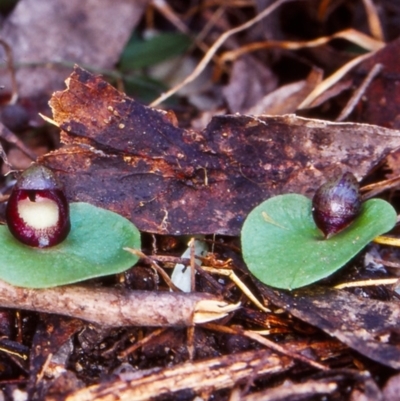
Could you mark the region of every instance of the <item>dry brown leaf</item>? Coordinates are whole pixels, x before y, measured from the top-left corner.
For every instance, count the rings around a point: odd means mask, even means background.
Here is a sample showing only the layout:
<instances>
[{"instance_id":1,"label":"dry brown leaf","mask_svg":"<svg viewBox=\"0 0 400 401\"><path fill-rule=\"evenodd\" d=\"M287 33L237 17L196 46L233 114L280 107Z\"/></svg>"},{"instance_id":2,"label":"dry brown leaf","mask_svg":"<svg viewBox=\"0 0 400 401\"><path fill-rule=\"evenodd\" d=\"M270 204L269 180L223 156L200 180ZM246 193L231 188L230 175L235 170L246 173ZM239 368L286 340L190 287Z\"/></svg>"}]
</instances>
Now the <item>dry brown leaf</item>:
<instances>
[{"instance_id":1,"label":"dry brown leaf","mask_svg":"<svg viewBox=\"0 0 400 401\"><path fill-rule=\"evenodd\" d=\"M373 126L344 123L331 123L288 115L279 117L238 115L214 117L203 132L177 128L166 113L143 106L122 94L101 79L92 75L77 67L68 80L68 89L54 94L51 103L55 121L63 131L61 140L69 146L43 156L41 162L54 170L64 183L70 200L87 202L116 212L128 218L144 231L168 234L219 234L238 235L245 217L257 204L274 195L293 192L310 196L327 178L350 169L360 180L389 153L400 146L400 132Z\"/></svg>"},{"instance_id":2,"label":"dry brown leaf","mask_svg":"<svg viewBox=\"0 0 400 401\"><path fill-rule=\"evenodd\" d=\"M133 27L140 21L147 0L103 0L100 5L96 0L81 1L77 0L20 0L17 5L2 27L0 35L11 47L14 55L14 62L19 65L17 76L20 97L34 97L45 92L49 95L55 90L61 88L67 69L60 66L49 66L48 63L71 63L78 62L93 68L110 68L114 66L131 34ZM5 91L10 91L9 72L3 71L0 77L0 84L5 86Z\"/></svg>"},{"instance_id":3,"label":"dry brown leaf","mask_svg":"<svg viewBox=\"0 0 400 401\"><path fill-rule=\"evenodd\" d=\"M231 113L243 113L248 109L260 102L264 96L272 91L276 88L278 83L275 74L267 67L251 56L248 55L234 62L230 78L229 84L223 88L223 94ZM251 74L247 73L251 70Z\"/></svg>"},{"instance_id":4,"label":"dry brown leaf","mask_svg":"<svg viewBox=\"0 0 400 401\"><path fill-rule=\"evenodd\" d=\"M276 115L280 115L294 113L300 104L309 94L322 80L322 70L315 68L313 68L306 79L298 82L296 82L282 86L267 95L251 108L246 110L246 114L261 115L261 114Z\"/></svg>"},{"instance_id":5,"label":"dry brown leaf","mask_svg":"<svg viewBox=\"0 0 400 401\"><path fill-rule=\"evenodd\" d=\"M274 304L283 308L294 316L320 329L344 343L361 354L386 366L396 369L400 369L400 345L396 340L398 333L400 306L397 302L385 302L372 299L358 297L343 290L338 290L322 287L315 287L293 292L286 292L274 290L263 285L259 284L259 289L263 296Z\"/></svg>"}]
</instances>

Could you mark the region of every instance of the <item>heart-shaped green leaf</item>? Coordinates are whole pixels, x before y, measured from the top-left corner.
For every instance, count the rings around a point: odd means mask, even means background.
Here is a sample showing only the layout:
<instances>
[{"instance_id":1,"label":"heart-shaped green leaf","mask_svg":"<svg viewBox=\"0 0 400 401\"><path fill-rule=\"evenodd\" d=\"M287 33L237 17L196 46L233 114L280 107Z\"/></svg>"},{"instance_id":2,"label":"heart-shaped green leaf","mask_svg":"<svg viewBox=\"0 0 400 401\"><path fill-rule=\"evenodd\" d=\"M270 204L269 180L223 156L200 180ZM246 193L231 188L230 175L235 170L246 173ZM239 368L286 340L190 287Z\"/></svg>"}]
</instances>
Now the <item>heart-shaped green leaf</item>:
<instances>
[{"instance_id":1,"label":"heart-shaped green leaf","mask_svg":"<svg viewBox=\"0 0 400 401\"><path fill-rule=\"evenodd\" d=\"M71 231L66 240L56 246L42 249L30 247L21 243L13 237L6 226L0 226L0 279L16 286L32 288L44 288L68 284L96 277L119 273L133 266L139 258L122 249L126 247L140 249L140 234L136 227L129 221L116 213L84 203L72 203L70 207L71 225Z\"/></svg>"},{"instance_id":2,"label":"heart-shaped green leaf","mask_svg":"<svg viewBox=\"0 0 400 401\"><path fill-rule=\"evenodd\" d=\"M313 221L311 210L311 200L301 195L290 194L273 197L258 206L249 214L243 226L241 236L243 257L249 269L259 280L268 285L283 289L294 289L313 283L334 273L354 256L373 239L377 236L390 230L396 224L396 212L390 204L382 200L376 199L369 200L363 204L361 213L349 227L329 239L325 240Z\"/></svg>"}]
</instances>

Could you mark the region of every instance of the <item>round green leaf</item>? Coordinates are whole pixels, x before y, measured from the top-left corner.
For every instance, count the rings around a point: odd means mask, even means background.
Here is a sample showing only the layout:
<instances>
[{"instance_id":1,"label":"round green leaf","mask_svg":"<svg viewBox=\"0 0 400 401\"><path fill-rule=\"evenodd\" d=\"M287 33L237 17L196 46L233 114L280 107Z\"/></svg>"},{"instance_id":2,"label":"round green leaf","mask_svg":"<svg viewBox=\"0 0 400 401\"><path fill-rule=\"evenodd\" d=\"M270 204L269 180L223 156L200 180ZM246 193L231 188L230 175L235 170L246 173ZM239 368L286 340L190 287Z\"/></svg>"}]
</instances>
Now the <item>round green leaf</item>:
<instances>
[{"instance_id":1,"label":"round green leaf","mask_svg":"<svg viewBox=\"0 0 400 401\"><path fill-rule=\"evenodd\" d=\"M42 249L30 247L21 243L13 237L6 226L0 226L0 279L16 286L32 288L44 288L68 284L96 277L119 273L126 270L135 264L139 258L122 249L126 247L140 249L140 234L136 227L129 221L116 213L84 203L72 203L70 207L71 225L71 231L66 240L56 246Z\"/></svg>"},{"instance_id":2,"label":"round green leaf","mask_svg":"<svg viewBox=\"0 0 400 401\"><path fill-rule=\"evenodd\" d=\"M369 200L363 204L361 213L349 227L326 241L312 219L311 210L311 200L301 195L291 194L272 197L258 206L249 214L243 226L241 236L243 257L249 269L259 280L268 285L283 289L294 289L313 283L330 275L339 269L372 240L377 236L390 230L396 224L396 212L390 204L382 200L376 199Z\"/></svg>"}]
</instances>

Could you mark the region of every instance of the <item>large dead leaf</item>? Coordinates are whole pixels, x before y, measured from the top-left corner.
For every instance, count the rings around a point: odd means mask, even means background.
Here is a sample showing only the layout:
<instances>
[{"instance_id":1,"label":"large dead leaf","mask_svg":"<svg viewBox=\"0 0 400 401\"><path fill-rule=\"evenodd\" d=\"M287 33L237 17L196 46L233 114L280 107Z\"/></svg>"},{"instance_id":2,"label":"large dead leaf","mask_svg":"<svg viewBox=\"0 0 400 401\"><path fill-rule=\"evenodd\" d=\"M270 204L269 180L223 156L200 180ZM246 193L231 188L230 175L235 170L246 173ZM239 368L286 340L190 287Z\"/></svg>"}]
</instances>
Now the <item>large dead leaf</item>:
<instances>
[{"instance_id":1,"label":"large dead leaf","mask_svg":"<svg viewBox=\"0 0 400 401\"><path fill-rule=\"evenodd\" d=\"M398 334L400 310L399 304L394 302L386 302L370 299L357 297L345 291L321 287L296 291L292 293L274 290L263 285L257 286L262 294L269 300L303 321L319 328L365 356L382 364L400 370L400 346L398 340Z\"/></svg>"},{"instance_id":2,"label":"large dead leaf","mask_svg":"<svg viewBox=\"0 0 400 401\"><path fill-rule=\"evenodd\" d=\"M20 0L11 14L3 24L0 32L2 40L9 44L13 52L14 60L19 66L16 77L18 82L19 93L21 97L32 97L37 98L41 94L46 93L48 97L55 90L61 88L67 69L61 64L75 62L87 65L93 68L112 68L118 60L122 51L130 36L133 28L137 25L144 11L147 0L103 0L100 5L97 0L51 0ZM5 92L11 91L10 73L4 69L0 75L0 84L5 86ZM5 57L0 48L3 59ZM60 64L51 66L51 63Z\"/></svg>"},{"instance_id":3,"label":"large dead leaf","mask_svg":"<svg viewBox=\"0 0 400 401\"><path fill-rule=\"evenodd\" d=\"M400 132L369 125L344 123L338 124L301 118L291 115L271 117L267 116L228 115L214 117L204 131L200 132L178 128L167 113L144 106L120 93L102 79L76 67L67 82L68 89L54 94L50 103L55 121L62 130L62 141L68 146L40 158L42 163L54 169L65 185L70 200L87 202L115 211L130 219L143 231L174 234L214 233L232 235L239 234L243 221L252 208L265 199L274 195L293 192L311 196L317 187L328 178L337 173L351 170L360 180L392 150L400 147Z\"/></svg>"}]
</instances>

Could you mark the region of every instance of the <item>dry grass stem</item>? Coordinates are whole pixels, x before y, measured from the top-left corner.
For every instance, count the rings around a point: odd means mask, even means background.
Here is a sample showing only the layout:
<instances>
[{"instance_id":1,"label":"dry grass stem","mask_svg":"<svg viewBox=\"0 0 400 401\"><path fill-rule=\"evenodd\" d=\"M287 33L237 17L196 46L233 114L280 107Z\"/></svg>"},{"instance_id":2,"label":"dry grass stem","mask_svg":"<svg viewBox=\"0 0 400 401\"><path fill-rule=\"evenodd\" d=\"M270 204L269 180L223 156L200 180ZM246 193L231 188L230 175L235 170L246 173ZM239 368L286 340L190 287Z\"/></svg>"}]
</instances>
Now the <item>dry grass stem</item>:
<instances>
[{"instance_id":1,"label":"dry grass stem","mask_svg":"<svg viewBox=\"0 0 400 401\"><path fill-rule=\"evenodd\" d=\"M364 94L366 90L376 76L381 72L383 68L383 64L376 64L370 71L359 87L354 93L350 99L337 118L336 121L340 122L345 120L355 108L357 104L361 98Z\"/></svg>"},{"instance_id":2,"label":"dry grass stem","mask_svg":"<svg viewBox=\"0 0 400 401\"><path fill-rule=\"evenodd\" d=\"M2 39L0 39L0 44L4 49L6 56L7 67L10 73L11 83L11 91L12 89L11 98L8 104L14 104L17 102L18 98L18 86L16 78L16 73L13 58L13 52L11 47L7 42Z\"/></svg>"},{"instance_id":3,"label":"dry grass stem","mask_svg":"<svg viewBox=\"0 0 400 401\"><path fill-rule=\"evenodd\" d=\"M125 358L130 354L134 352L139 349L145 345L150 341L165 332L166 328L160 328L155 330L151 333L142 339L138 341L128 348L119 353L118 357L121 359Z\"/></svg>"},{"instance_id":4,"label":"dry grass stem","mask_svg":"<svg viewBox=\"0 0 400 401\"><path fill-rule=\"evenodd\" d=\"M374 279L356 281L352 282L343 283L335 286L334 288L339 289L350 288L363 287L372 286L391 285L395 284L400 280L397 278L386 278L384 279L378 279L372 280Z\"/></svg>"},{"instance_id":5,"label":"dry grass stem","mask_svg":"<svg viewBox=\"0 0 400 401\"><path fill-rule=\"evenodd\" d=\"M133 249L125 246L124 250L130 253L138 256L142 259L148 262L156 272L158 274L161 276L170 289L176 292L181 292L181 291L172 281L166 272L150 257L149 257L139 250Z\"/></svg>"},{"instance_id":6,"label":"dry grass stem","mask_svg":"<svg viewBox=\"0 0 400 401\"><path fill-rule=\"evenodd\" d=\"M329 367L325 366L306 357L298 353L293 352L278 344L273 341L267 339L255 332L248 330L242 330L234 328L223 326L213 323L209 323L202 326L208 329L223 332L229 334L242 335L251 339L278 353L289 357L299 361L307 364L319 370L323 370L324 371L329 370Z\"/></svg>"},{"instance_id":7,"label":"dry grass stem","mask_svg":"<svg viewBox=\"0 0 400 401\"><path fill-rule=\"evenodd\" d=\"M353 29L347 29L331 35L307 41L265 41L252 43L234 50L225 52L221 57L222 62L232 61L245 54L259 50L274 48L280 48L290 50L296 50L315 47L323 45L331 41L331 40L340 38L345 39L367 50L372 51L378 50L384 47L384 43Z\"/></svg>"},{"instance_id":8,"label":"dry grass stem","mask_svg":"<svg viewBox=\"0 0 400 401\"><path fill-rule=\"evenodd\" d=\"M218 50L229 37L235 34L245 30L257 23L270 14L284 3L292 1L293 0L277 0L277 1L265 9L255 17L245 23L222 34L210 48L196 67L195 70L180 83L165 93L160 96L151 103L149 107L155 107L173 95L185 86L195 80L204 70L207 65L214 56Z\"/></svg>"},{"instance_id":9,"label":"dry grass stem","mask_svg":"<svg viewBox=\"0 0 400 401\"><path fill-rule=\"evenodd\" d=\"M4 125L0 122L0 138L9 143L10 144L14 145L32 160L36 160L37 156L31 149L26 146L18 136L11 131ZM3 159L9 168L11 168L10 164L4 160L4 157ZM5 154L1 156L5 156Z\"/></svg>"},{"instance_id":10,"label":"dry grass stem","mask_svg":"<svg viewBox=\"0 0 400 401\"><path fill-rule=\"evenodd\" d=\"M373 242L384 245L388 245L393 246L400 247L400 238L391 237L387 236L377 236L373 241ZM399 216L398 219L399 221Z\"/></svg>"},{"instance_id":11,"label":"dry grass stem","mask_svg":"<svg viewBox=\"0 0 400 401\"><path fill-rule=\"evenodd\" d=\"M387 267L396 269L400 269L400 264L399 262L395 262L382 259L378 258L373 258L373 259L376 263L381 264Z\"/></svg>"},{"instance_id":12,"label":"dry grass stem","mask_svg":"<svg viewBox=\"0 0 400 401\"><path fill-rule=\"evenodd\" d=\"M182 22L180 17L179 17L168 3L164 0L152 0L151 2L152 6L158 10L163 16L181 32L185 34L190 34L190 31L186 25Z\"/></svg>"},{"instance_id":13,"label":"dry grass stem","mask_svg":"<svg viewBox=\"0 0 400 401\"><path fill-rule=\"evenodd\" d=\"M313 102L323 93L330 88L342 78L346 74L353 68L358 65L365 60L373 56L376 52L372 52L359 56L353 59L340 68L338 70L323 81L314 89L298 107L299 110L311 107Z\"/></svg>"},{"instance_id":14,"label":"dry grass stem","mask_svg":"<svg viewBox=\"0 0 400 401\"><path fill-rule=\"evenodd\" d=\"M226 269L217 269L210 267L204 266L200 267L207 272L226 276L230 278L241 290L249 299L254 305L260 309L265 312L271 312L271 310L267 308L263 305L261 303L254 295L250 290L240 279L232 270Z\"/></svg>"},{"instance_id":15,"label":"dry grass stem","mask_svg":"<svg viewBox=\"0 0 400 401\"><path fill-rule=\"evenodd\" d=\"M362 199L364 201L368 199L372 198L385 191L391 189L393 189L399 186L400 180L400 176L396 176L396 177L385 180L379 181L379 182L363 186L359 189L363 192Z\"/></svg>"},{"instance_id":16,"label":"dry grass stem","mask_svg":"<svg viewBox=\"0 0 400 401\"><path fill-rule=\"evenodd\" d=\"M384 35L381 22L379 16L378 11L373 1L371 0L363 0L363 2L367 16L367 19L370 31L373 37L374 37L379 40L384 41Z\"/></svg>"}]
</instances>

